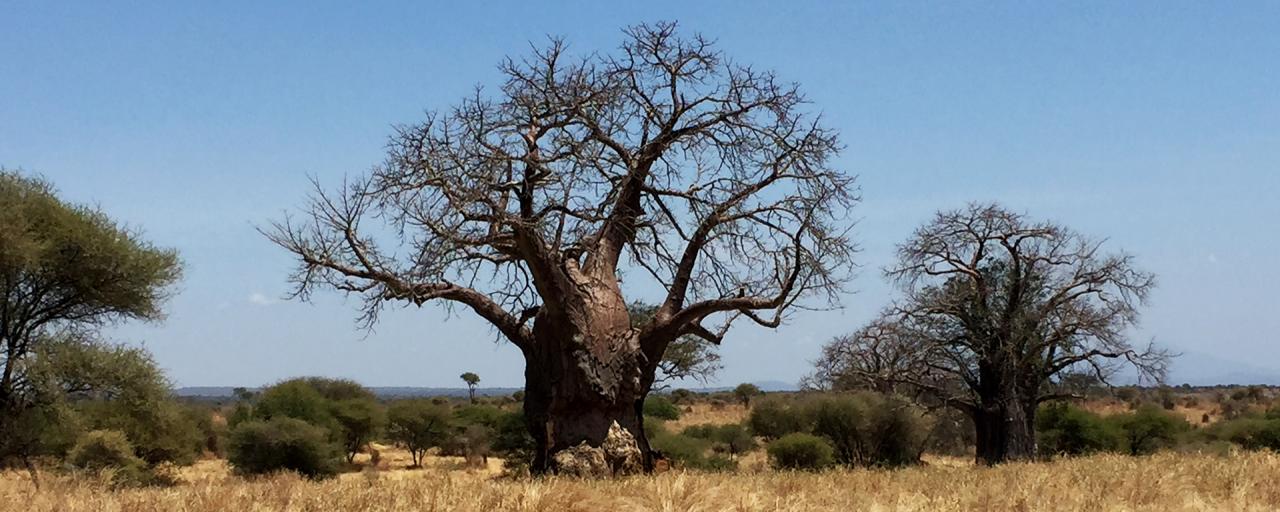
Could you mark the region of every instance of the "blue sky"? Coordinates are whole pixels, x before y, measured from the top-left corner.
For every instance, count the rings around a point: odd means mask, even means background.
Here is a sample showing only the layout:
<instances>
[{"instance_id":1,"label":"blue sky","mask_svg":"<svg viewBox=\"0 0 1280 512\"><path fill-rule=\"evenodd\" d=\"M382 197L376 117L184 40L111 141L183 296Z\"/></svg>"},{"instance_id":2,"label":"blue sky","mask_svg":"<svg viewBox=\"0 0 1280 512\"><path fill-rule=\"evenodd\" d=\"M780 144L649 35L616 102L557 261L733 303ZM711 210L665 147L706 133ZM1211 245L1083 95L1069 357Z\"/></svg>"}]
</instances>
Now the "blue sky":
<instances>
[{"instance_id":1,"label":"blue sky","mask_svg":"<svg viewBox=\"0 0 1280 512\"><path fill-rule=\"evenodd\" d=\"M1160 281L1135 340L1151 339L1187 354L1175 364L1175 375L1240 364L1280 375L1280 266L1280 8L1276 2L851 3L647 2L607 8L603 2L477 2L461 5L222 2L212 3L0 2L0 165L40 173L57 184L66 199L94 204L182 254L188 271L163 323L115 328L115 338L146 345L179 385L255 385L301 374L347 376L372 385L453 386L463 371L476 371L487 385L521 385L523 362L478 319L431 308L390 311L372 334L355 328L356 304L325 293L313 305L280 301L291 260L253 229L301 203L311 174L330 184L379 162L391 124L418 121L426 108L446 108L477 85L498 85L496 65L505 54L522 54L548 34L564 35L576 51L612 50L627 24L666 19L714 38L728 55L799 83L848 147L838 163L859 176L865 200L858 208L862 271L840 311L804 313L780 329L738 328L724 344L722 382L799 379L825 340L868 319L893 293L878 275L894 247L935 210L992 199L1037 217L1059 221L1134 254Z\"/></svg>"}]
</instances>

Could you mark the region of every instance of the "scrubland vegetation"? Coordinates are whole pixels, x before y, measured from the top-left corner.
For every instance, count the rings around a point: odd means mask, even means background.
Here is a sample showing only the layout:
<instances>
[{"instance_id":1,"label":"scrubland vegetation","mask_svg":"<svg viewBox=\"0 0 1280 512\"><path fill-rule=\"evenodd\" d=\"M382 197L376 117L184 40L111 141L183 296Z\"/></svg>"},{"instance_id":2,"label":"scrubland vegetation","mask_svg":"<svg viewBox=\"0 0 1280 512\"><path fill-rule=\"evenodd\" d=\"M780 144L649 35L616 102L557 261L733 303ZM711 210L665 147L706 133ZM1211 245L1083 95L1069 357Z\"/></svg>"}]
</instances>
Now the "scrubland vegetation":
<instances>
[{"instance_id":1,"label":"scrubland vegetation","mask_svg":"<svg viewBox=\"0 0 1280 512\"><path fill-rule=\"evenodd\" d=\"M1101 241L987 202L939 212L897 248L897 262L884 272L901 293L875 320L827 343L801 393L765 393L750 383L715 394L668 388L690 379L705 382L721 368L717 348L738 319L777 328L791 307L836 307L855 266L849 214L859 197L853 177L831 165L842 145L792 85L723 57L711 42L664 24L631 26L618 57L594 54L570 66L558 39L528 59L504 61L502 97L467 99L460 107L395 132L385 164L329 193L319 188L306 207L263 231L296 260L296 296L327 290L362 296L366 326L388 305L450 302L478 314L525 356L526 387L510 397L479 397L480 375L464 371L467 398L381 398L352 380L300 377L215 400L178 400L149 352L100 340L101 327L119 321L156 321L183 268L176 252L154 246L95 209L61 202L48 182L16 172L0 171L0 336L4 366L0 390L0 510L485 510L1273 510L1280 499L1280 409L1273 388L1113 388L1108 382L1124 364L1152 383L1163 380L1172 355L1156 346L1135 347L1127 339L1156 280L1124 252L1105 253ZM649 274L663 294L653 305L624 295L622 275Z\"/></svg>"}]
</instances>

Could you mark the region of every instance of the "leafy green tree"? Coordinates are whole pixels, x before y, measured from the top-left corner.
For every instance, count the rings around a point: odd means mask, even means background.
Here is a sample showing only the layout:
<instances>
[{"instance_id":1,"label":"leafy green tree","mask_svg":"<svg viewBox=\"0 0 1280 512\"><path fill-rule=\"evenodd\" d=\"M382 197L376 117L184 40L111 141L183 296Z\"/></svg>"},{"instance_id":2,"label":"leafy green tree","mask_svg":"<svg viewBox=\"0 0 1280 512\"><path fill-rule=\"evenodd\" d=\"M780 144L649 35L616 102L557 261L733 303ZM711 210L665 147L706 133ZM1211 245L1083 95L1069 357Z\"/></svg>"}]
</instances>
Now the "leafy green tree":
<instances>
[{"instance_id":1,"label":"leafy green tree","mask_svg":"<svg viewBox=\"0 0 1280 512\"><path fill-rule=\"evenodd\" d=\"M427 449L444 444L453 433L453 416L447 407L436 405L425 399L399 400L391 404L388 410L388 438L408 450L411 454L413 466L421 467Z\"/></svg>"},{"instance_id":2,"label":"leafy green tree","mask_svg":"<svg viewBox=\"0 0 1280 512\"><path fill-rule=\"evenodd\" d=\"M469 400L473 405L476 401L475 393L477 385L480 381L480 377L476 374L471 372L467 372L460 375L460 377L467 385L469 393Z\"/></svg>"},{"instance_id":3,"label":"leafy green tree","mask_svg":"<svg viewBox=\"0 0 1280 512\"><path fill-rule=\"evenodd\" d=\"M759 387L750 383L743 383L735 387L733 391L734 396L741 402L744 408L750 406L750 402L752 398L763 394Z\"/></svg>"},{"instance_id":4,"label":"leafy green tree","mask_svg":"<svg viewBox=\"0 0 1280 512\"><path fill-rule=\"evenodd\" d=\"M29 446L14 430L26 410L40 405L40 390L34 389L29 375L30 357L44 343L59 339L54 332L88 331L101 325L127 320L156 320L162 317L161 306L182 271L176 252L159 248L142 239L139 233L117 223L95 208L60 201L49 182L14 171L0 170L0 256L0 457L12 454L25 459Z\"/></svg>"},{"instance_id":5,"label":"leafy green tree","mask_svg":"<svg viewBox=\"0 0 1280 512\"><path fill-rule=\"evenodd\" d=\"M347 461L352 462L356 454L373 439L376 434L383 428L386 422L386 414L383 408L377 401L367 398L350 398L333 403L333 413L336 421L340 428L342 444L344 448Z\"/></svg>"}]
</instances>

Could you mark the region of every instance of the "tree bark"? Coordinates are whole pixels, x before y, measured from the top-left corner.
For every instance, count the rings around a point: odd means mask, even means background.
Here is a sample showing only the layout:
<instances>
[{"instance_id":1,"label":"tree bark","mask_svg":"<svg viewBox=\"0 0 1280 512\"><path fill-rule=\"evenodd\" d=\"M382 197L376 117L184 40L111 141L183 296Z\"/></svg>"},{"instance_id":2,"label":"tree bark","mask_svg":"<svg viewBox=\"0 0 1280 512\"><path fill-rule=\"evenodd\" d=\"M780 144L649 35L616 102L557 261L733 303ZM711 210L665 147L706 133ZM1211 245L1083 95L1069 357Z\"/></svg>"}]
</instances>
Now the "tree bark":
<instances>
[{"instance_id":1,"label":"tree bark","mask_svg":"<svg viewBox=\"0 0 1280 512\"><path fill-rule=\"evenodd\" d=\"M990 402L991 405L981 405L973 411L973 418L976 434L976 463L986 465L992 465L1006 462L1031 460L1036 457L1037 450L1034 426L1036 408L1033 399L1026 399L1016 396L1005 396Z\"/></svg>"},{"instance_id":2,"label":"tree bark","mask_svg":"<svg viewBox=\"0 0 1280 512\"><path fill-rule=\"evenodd\" d=\"M588 335L583 333L586 329L540 316L535 322L534 331L536 342L526 350L526 383L524 405L526 424L535 442L535 451L530 470L535 473L563 473L587 476L615 476L651 471L653 466L653 457L643 429L643 403L654 377L657 364L650 364L643 355L637 338L629 328L624 331L597 330ZM598 456L600 460L586 461L572 459ZM619 436L618 428L626 433Z\"/></svg>"}]
</instances>

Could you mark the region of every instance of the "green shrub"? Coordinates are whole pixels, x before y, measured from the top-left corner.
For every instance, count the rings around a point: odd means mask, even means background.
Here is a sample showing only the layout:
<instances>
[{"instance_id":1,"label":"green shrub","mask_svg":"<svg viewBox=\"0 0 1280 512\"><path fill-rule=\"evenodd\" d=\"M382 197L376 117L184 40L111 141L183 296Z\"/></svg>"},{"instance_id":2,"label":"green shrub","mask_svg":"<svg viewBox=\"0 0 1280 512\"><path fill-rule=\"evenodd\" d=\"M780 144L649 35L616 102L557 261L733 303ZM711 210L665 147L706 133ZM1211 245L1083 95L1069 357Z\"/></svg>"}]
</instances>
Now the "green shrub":
<instances>
[{"instance_id":1,"label":"green shrub","mask_svg":"<svg viewBox=\"0 0 1280 512\"><path fill-rule=\"evenodd\" d=\"M753 434L769 439L776 439L791 433L804 432L808 430L809 419L806 414L805 408L798 404L786 402L778 398L758 400L757 405L752 409L748 419L748 424Z\"/></svg>"},{"instance_id":2,"label":"green shrub","mask_svg":"<svg viewBox=\"0 0 1280 512\"><path fill-rule=\"evenodd\" d=\"M89 428L100 430L114 430L123 433L134 448L136 455L151 465L168 462L180 465L191 464L203 450L206 443L205 436L186 407L164 395L144 399L136 397L105 400L85 400L72 405Z\"/></svg>"},{"instance_id":3,"label":"green shrub","mask_svg":"<svg viewBox=\"0 0 1280 512\"><path fill-rule=\"evenodd\" d=\"M804 470L818 470L829 466L834 463L833 448L825 439L809 434L796 432L785 435L770 443L767 448L768 455L774 466L779 469Z\"/></svg>"},{"instance_id":4,"label":"green shrub","mask_svg":"<svg viewBox=\"0 0 1280 512\"><path fill-rule=\"evenodd\" d=\"M285 470L294 471L312 479L329 477L337 472L340 451L329 439L329 433L323 429L298 419L287 417L276 417L266 421L256 420L244 422L231 431L228 446L228 460L239 474L262 474Z\"/></svg>"},{"instance_id":5,"label":"green shrub","mask_svg":"<svg viewBox=\"0 0 1280 512\"><path fill-rule=\"evenodd\" d=\"M873 445L867 463L875 466L896 467L918 463L928 436L928 423L920 410L900 400L883 397L873 399L869 429L869 438Z\"/></svg>"},{"instance_id":6,"label":"green shrub","mask_svg":"<svg viewBox=\"0 0 1280 512\"><path fill-rule=\"evenodd\" d=\"M1191 428L1184 418L1166 412L1155 406L1147 405L1138 408L1134 413L1116 415L1108 418L1121 431L1124 448L1132 455L1140 455L1153 453L1158 450L1175 446L1179 437Z\"/></svg>"},{"instance_id":7,"label":"green shrub","mask_svg":"<svg viewBox=\"0 0 1280 512\"><path fill-rule=\"evenodd\" d=\"M680 416L680 409L666 397L661 395L651 395L645 399L643 406L643 416L650 417L666 420L677 420Z\"/></svg>"},{"instance_id":8,"label":"green shrub","mask_svg":"<svg viewBox=\"0 0 1280 512\"><path fill-rule=\"evenodd\" d=\"M660 435L650 436L650 445L678 467L694 468L699 467L703 464L706 454L711 446L711 442L707 440L678 434L665 433Z\"/></svg>"},{"instance_id":9,"label":"green shrub","mask_svg":"<svg viewBox=\"0 0 1280 512\"><path fill-rule=\"evenodd\" d=\"M508 414L497 407L489 405L465 405L458 408L454 411L454 422L460 430L464 429L468 426L473 425L479 425L496 430L500 425L502 418Z\"/></svg>"},{"instance_id":10,"label":"green shrub","mask_svg":"<svg viewBox=\"0 0 1280 512\"><path fill-rule=\"evenodd\" d=\"M95 430L86 433L80 437L69 453L67 460L69 464L78 469L93 471L98 471L109 468L124 468L142 466L144 462L135 455L134 448L122 432L111 430Z\"/></svg>"},{"instance_id":11,"label":"green shrub","mask_svg":"<svg viewBox=\"0 0 1280 512\"><path fill-rule=\"evenodd\" d=\"M1122 432L1114 422L1110 422L1098 415L1064 402L1043 405L1038 412L1036 419L1038 442L1041 453L1052 455L1080 455L1097 452L1118 450L1122 444Z\"/></svg>"},{"instance_id":12,"label":"green shrub","mask_svg":"<svg viewBox=\"0 0 1280 512\"><path fill-rule=\"evenodd\" d=\"M332 401L324 396L306 379L293 379L278 383L263 390L259 395L252 409L254 417L264 420L271 420L277 418L293 418L323 429L336 440L340 429L333 415Z\"/></svg>"},{"instance_id":13,"label":"green shrub","mask_svg":"<svg viewBox=\"0 0 1280 512\"><path fill-rule=\"evenodd\" d=\"M493 450L503 458L505 467L516 469L526 469L531 462L537 445L529 432L522 412L513 412L506 414L502 417L494 434L493 445Z\"/></svg>"},{"instance_id":14,"label":"green shrub","mask_svg":"<svg viewBox=\"0 0 1280 512\"><path fill-rule=\"evenodd\" d=\"M1280 419L1273 419L1269 417L1248 417L1219 422L1208 429L1207 435L1216 440L1228 441L1248 450L1269 449L1275 451L1280 451Z\"/></svg>"},{"instance_id":15,"label":"green shrub","mask_svg":"<svg viewBox=\"0 0 1280 512\"><path fill-rule=\"evenodd\" d=\"M930 431L922 412L900 400L873 393L860 393L855 395L843 395L818 398L808 405L808 416L813 423L811 432L827 439L832 445L836 462L844 465L893 467L917 463Z\"/></svg>"}]
</instances>

